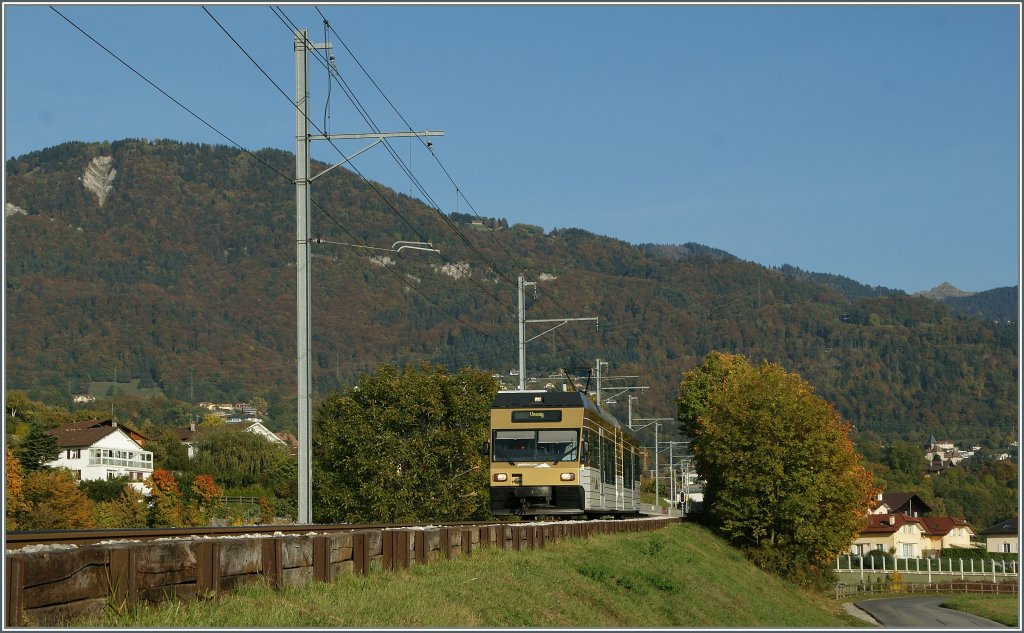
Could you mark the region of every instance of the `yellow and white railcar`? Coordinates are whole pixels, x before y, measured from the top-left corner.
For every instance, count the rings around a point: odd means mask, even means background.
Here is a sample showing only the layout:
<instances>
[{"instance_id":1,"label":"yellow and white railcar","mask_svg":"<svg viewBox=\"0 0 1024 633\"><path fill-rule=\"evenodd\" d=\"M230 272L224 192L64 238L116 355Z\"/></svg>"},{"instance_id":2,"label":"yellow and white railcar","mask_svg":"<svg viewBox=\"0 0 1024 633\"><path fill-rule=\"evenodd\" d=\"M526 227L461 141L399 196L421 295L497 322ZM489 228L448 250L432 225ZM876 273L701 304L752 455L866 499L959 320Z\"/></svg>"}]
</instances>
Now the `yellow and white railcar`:
<instances>
[{"instance_id":1,"label":"yellow and white railcar","mask_svg":"<svg viewBox=\"0 0 1024 633\"><path fill-rule=\"evenodd\" d=\"M609 412L601 408L582 392L532 391L500 391L491 407L490 440L484 446L484 452L490 456L490 504L493 515L552 515L621 516L640 514L640 474L642 466L642 450L635 440Z\"/></svg>"}]
</instances>

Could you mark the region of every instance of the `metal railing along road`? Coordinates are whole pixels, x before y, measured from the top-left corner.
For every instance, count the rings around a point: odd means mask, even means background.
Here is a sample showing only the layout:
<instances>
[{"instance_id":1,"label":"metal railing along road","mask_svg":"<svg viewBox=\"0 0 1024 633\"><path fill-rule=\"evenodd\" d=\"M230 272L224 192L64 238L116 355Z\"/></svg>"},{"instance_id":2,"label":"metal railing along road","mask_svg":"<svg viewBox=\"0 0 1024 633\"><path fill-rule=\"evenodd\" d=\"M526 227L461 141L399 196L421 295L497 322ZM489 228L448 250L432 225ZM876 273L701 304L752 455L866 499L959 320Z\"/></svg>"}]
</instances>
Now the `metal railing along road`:
<instances>
[{"instance_id":1,"label":"metal railing along road","mask_svg":"<svg viewBox=\"0 0 1024 633\"><path fill-rule=\"evenodd\" d=\"M998 578L1017 577L1020 570L1017 560L961 558L900 558L888 560L884 557L846 555L837 557L835 569L836 573L859 574L862 579L866 574L879 573L887 574L894 571L918 575L927 575L930 583L932 575L948 575L959 576L961 580L971 577L991 577L994 583Z\"/></svg>"}]
</instances>

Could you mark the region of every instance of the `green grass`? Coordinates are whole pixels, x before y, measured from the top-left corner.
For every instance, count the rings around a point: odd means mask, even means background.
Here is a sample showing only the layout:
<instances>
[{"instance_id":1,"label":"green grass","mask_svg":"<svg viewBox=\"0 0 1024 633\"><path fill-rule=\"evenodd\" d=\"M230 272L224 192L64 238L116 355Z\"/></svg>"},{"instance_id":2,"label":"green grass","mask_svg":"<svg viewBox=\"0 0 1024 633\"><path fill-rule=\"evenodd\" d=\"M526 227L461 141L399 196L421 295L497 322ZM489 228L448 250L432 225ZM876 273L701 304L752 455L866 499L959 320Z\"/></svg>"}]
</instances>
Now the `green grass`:
<instances>
[{"instance_id":1,"label":"green grass","mask_svg":"<svg viewBox=\"0 0 1024 633\"><path fill-rule=\"evenodd\" d=\"M990 595L971 595L963 594L949 597L941 606L948 608L963 611L976 615L1013 627L1018 627L1019 621L1018 608L1020 604L1018 596Z\"/></svg>"},{"instance_id":2,"label":"green grass","mask_svg":"<svg viewBox=\"0 0 1024 633\"><path fill-rule=\"evenodd\" d=\"M75 627L133 627L268 627L272 628L355 627L371 628L480 627L674 627L841 628L863 625L826 596L803 591L753 567L738 552L697 525L681 524L654 532L571 539L534 551L478 550L468 557L422 565L401 572L373 572L369 576L343 575L330 584L314 583L275 591L259 586L242 587L216 600L158 604L115 612L111 609L97 617L72 623Z\"/></svg>"},{"instance_id":3,"label":"green grass","mask_svg":"<svg viewBox=\"0 0 1024 633\"><path fill-rule=\"evenodd\" d=\"M88 393L98 399L102 399L108 397L108 392L113 388L122 392L126 395L141 397L155 397L164 395L163 391L157 387L139 388L140 379L133 379L128 382L122 382L96 381L89 383Z\"/></svg>"}]
</instances>

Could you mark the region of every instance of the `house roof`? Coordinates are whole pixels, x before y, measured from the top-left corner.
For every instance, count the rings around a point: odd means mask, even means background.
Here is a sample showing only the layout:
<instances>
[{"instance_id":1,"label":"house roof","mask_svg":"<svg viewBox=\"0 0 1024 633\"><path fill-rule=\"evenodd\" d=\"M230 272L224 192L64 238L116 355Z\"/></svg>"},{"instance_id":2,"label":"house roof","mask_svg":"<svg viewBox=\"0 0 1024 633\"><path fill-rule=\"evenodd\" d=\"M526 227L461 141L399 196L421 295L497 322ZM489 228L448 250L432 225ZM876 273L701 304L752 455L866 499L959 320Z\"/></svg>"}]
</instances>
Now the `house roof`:
<instances>
[{"instance_id":1,"label":"house roof","mask_svg":"<svg viewBox=\"0 0 1024 633\"><path fill-rule=\"evenodd\" d=\"M887 505L892 511L900 511L905 506L909 505L915 512L922 513L930 512L931 508L917 495L913 493L883 493L881 502L876 504L876 509L882 505Z\"/></svg>"},{"instance_id":2,"label":"house roof","mask_svg":"<svg viewBox=\"0 0 1024 633\"><path fill-rule=\"evenodd\" d=\"M862 529L861 534L887 534L897 532L905 523L916 523L925 529L921 518L917 517L910 517L901 513L894 514L873 514L868 516L868 523L866 527Z\"/></svg>"},{"instance_id":3,"label":"house roof","mask_svg":"<svg viewBox=\"0 0 1024 633\"><path fill-rule=\"evenodd\" d=\"M978 534L981 535L987 536L994 535L1017 535L1019 531L1019 517L1013 517L983 530Z\"/></svg>"},{"instance_id":4,"label":"house roof","mask_svg":"<svg viewBox=\"0 0 1024 633\"><path fill-rule=\"evenodd\" d=\"M973 533L973 529L965 520L946 516L940 517L927 517L922 519L927 529L927 533L934 536L943 536L948 534L954 527L964 527L969 528Z\"/></svg>"},{"instance_id":5,"label":"house roof","mask_svg":"<svg viewBox=\"0 0 1024 633\"><path fill-rule=\"evenodd\" d=\"M869 521L867 526L862 530L860 534L888 534L896 532L907 523L916 523L924 533L931 536L945 536L955 527L971 527L965 520L952 517L911 517L902 513L894 513L892 514L873 514L868 517Z\"/></svg>"},{"instance_id":6,"label":"house roof","mask_svg":"<svg viewBox=\"0 0 1024 633\"><path fill-rule=\"evenodd\" d=\"M56 427L50 430L50 434L56 436L59 448L89 447L107 436L120 430L117 424L111 420L89 420L74 422Z\"/></svg>"}]
</instances>

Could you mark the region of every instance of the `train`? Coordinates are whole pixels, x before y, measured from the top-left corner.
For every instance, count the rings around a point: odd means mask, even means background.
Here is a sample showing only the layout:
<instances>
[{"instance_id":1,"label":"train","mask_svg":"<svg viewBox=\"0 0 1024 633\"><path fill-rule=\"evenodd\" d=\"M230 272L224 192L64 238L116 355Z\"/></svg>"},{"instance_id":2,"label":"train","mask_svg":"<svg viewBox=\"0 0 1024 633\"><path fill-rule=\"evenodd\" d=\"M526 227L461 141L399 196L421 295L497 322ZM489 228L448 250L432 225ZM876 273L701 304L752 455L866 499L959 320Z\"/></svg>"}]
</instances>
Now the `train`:
<instances>
[{"instance_id":1,"label":"train","mask_svg":"<svg viewBox=\"0 0 1024 633\"><path fill-rule=\"evenodd\" d=\"M490 512L496 516L538 516L592 518L607 516L622 518L641 514L640 477L643 466L644 450L633 436L609 413L582 391L523 391L498 391L490 410L490 438L480 448L489 458Z\"/></svg>"}]
</instances>

